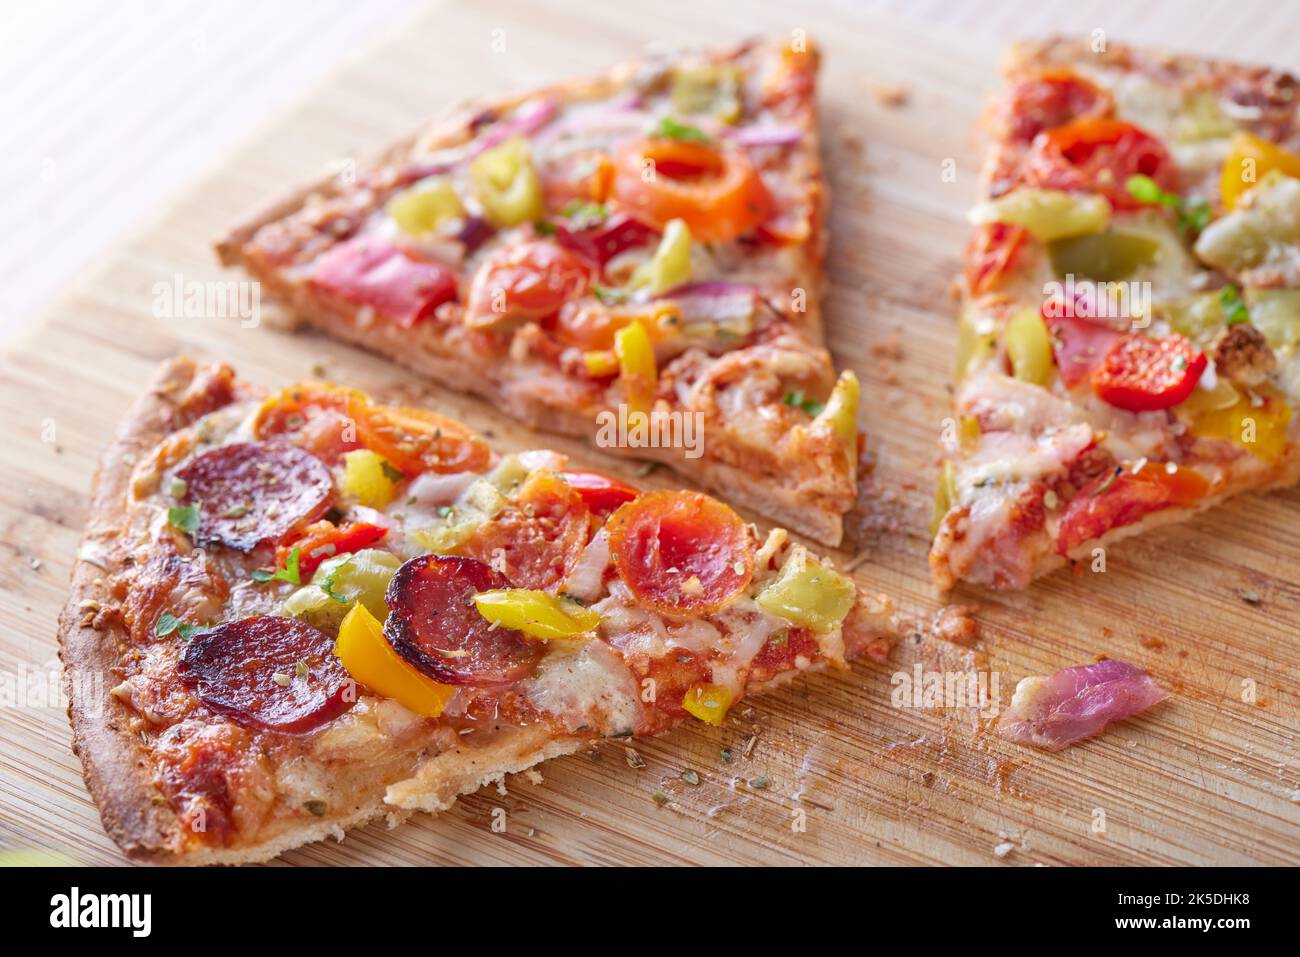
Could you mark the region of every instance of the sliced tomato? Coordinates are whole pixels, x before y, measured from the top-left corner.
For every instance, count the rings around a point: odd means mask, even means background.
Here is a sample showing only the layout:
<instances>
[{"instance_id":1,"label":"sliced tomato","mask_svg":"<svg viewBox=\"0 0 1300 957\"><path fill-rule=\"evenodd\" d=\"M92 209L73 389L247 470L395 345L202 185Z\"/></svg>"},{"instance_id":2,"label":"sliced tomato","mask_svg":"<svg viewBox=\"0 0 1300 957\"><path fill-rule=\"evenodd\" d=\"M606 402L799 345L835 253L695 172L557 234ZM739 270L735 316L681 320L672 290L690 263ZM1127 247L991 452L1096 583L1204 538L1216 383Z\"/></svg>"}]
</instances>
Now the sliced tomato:
<instances>
[{"instance_id":1,"label":"sliced tomato","mask_svg":"<svg viewBox=\"0 0 1300 957\"><path fill-rule=\"evenodd\" d=\"M974 229L966 254L966 279L971 292L977 295L987 292L996 286L1002 276L1014 267L1017 253L1028 234L1023 226L1000 223L987 223Z\"/></svg>"},{"instance_id":2,"label":"sliced tomato","mask_svg":"<svg viewBox=\"0 0 1300 957\"><path fill-rule=\"evenodd\" d=\"M1104 195L1117 210L1135 209L1143 204L1127 190L1127 180L1134 175L1147 175L1167 192L1178 192L1178 178L1174 161L1160 140L1133 124L1105 117L1086 117L1041 133L1035 138L1025 161L1025 179L1031 185L1068 191L1092 191Z\"/></svg>"},{"instance_id":3,"label":"sliced tomato","mask_svg":"<svg viewBox=\"0 0 1300 957\"><path fill-rule=\"evenodd\" d=\"M391 610L384 624L384 636L404 659L436 681L458 685L502 685L529 676L544 653L544 643L529 640L516 630L493 625L477 611L472 597L482 591L511 587L512 582L482 562L472 558L425 554L403 563L390 582L384 599Z\"/></svg>"},{"instance_id":4,"label":"sliced tomato","mask_svg":"<svg viewBox=\"0 0 1300 957\"><path fill-rule=\"evenodd\" d=\"M1134 333L1126 333L1113 343L1091 375L1094 390L1099 397L1112 406L1134 412L1148 411L1172 408L1188 398L1207 366L1208 359L1184 337L1176 333L1157 339Z\"/></svg>"},{"instance_id":5,"label":"sliced tomato","mask_svg":"<svg viewBox=\"0 0 1300 957\"><path fill-rule=\"evenodd\" d=\"M641 494L640 490L625 482L601 473L585 471L563 471L560 477L577 491L592 512L603 517L625 503L633 500Z\"/></svg>"},{"instance_id":6,"label":"sliced tomato","mask_svg":"<svg viewBox=\"0 0 1300 957\"><path fill-rule=\"evenodd\" d=\"M630 249L648 246L658 242L659 232L624 212L615 211L600 222L577 229L563 222L556 223L556 241L602 267L617 255Z\"/></svg>"},{"instance_id":7,"label":"sliced tomato","mask_svg":"<svg viewBox=\"0 0 1300 957\"><path fill-rule=\"evenodd\" d=\"M1131 467L1117 467L1096 478L1070 500L1062 516L1057 539L1057 551L1064 556L1083 543L1100 537L1111 529L1131 524L1153 512L1172 507L1191 507L1205 497L1210 483L1197 471L1172 465L1146 462L1136 473Z\"/></svg>"},{"instance_id":8,"label":"sliced tomato","mask_svg":"<svg viewBox=\"0 0 1300 957\"><path fill-rule=\"evenodd\" d=\"M456 298L458 289L455 273L439 264L413 259L394 244L374 236L360 236L337 245L322 255L316 263L311 280L318 287L359 306L367 306L399 327L410 328L432 315L437 307Z\"/></svg>"},{"instance_id":9,"label":"sliced tomato","mask_svg":"<svg viewBox=\"0 0 1300 957\"><path fill-rule=\"evenodd\" d=\"M570 202L604 203L608 195L613 173L613 164L604 152L599 150L583 150L568 154L543 166L538 175L542 184L545 209L553 212L561 210Z\"/></svg>"},{"instance_id":10,"label":"sliced tomato","mask_svg":"<svg viewBox=\"0 0 1300 957\"><path fill-rule=\"evenodd\" d=\"M1045 310L1044 321L1051 332L1053 352L1060 376L1065 385L1071 388L1090 377L1095 369L1100 365L1114 343L1124 334L1102 321L1075 315L1049 316Z\"/></svg>"},{"instance_id":11,"label":"sliced tomato","mask_svg":"<svg viewBox=\"0 0 1300 957\"><path fill-rule=\"evenodd\" d=\"M717 609L746 588L753 575L749 528L733 510L717 500L699 493L662 491L644 494L617 509L606 524L616 568L622 580L638 600L668 614L703 614Z\"/></svg>"},{"instance_id":12,"label":"sliced tomato","mask_svg":"<svg viewBox=\"0 0 1300 957\"><path fill-rule=\"evenodd\" d=\"M504 247L489 257L480 267L474 278L469 295L465 322L473 328L489 328L509 319L539 319L555 314L565 302L583 295L590 279L590 267L586 261L570 250L550 240L535 240Z\"/></svg>"},{"instance_id":13,"label":"sliced tomato","mask_svg":"<svg viewBox=\"0 0 1300 957\"><path fill-rule=\"evenodd\" d=\"M278 546L276 554L277 567L285 568L293 549L299 549L298 569L304 583L322 562L337 555L358 551L379 542L387 534L387 529L381 526L362 522L348 522L338 526L328 521L321 521L306 527L302 537L295 541Z\"/></svg>"},{"instance_id":14,"label":"sliced tomato","mask_svg":"<svg viewBox=\"0 0 1300 957\"><path fill-rule=\"evenodd\" d=\"M484 470L491 460L491 449L483 438L458 422L427 410L411 407L386 406L355 402L349 407L361 445L381 455L395 468L410 477L426 472L449 473Z\"/></svg>"},{"instance_id":15,"label":"sliced tomato","mask_svg":"<svg viewBox=\"0 0 1300 957\"><path fill-rule=\"evenodd\" d=\"M671 139L651 138L629 141L616 155L612 196L635 217L660 231L674 218L685 221L694 240L705 243L726 241L751 232L770 217L775 205L759 174L743 150L704 143Z\"/></svg>"},{"instance_id":16,"label":"sliced tomato","mask_svg":"<svg viewBox=\"0 0 1300 957\"><path fill-rule=\"evenodd\" d=\"M1016 142L1028 144L1041 132L1053 129L1078 118L1107 116L1113 111L1113 101L1110 94L1069 68L1053 68L1017 81L1008 90L1000 106L1002 121L1009 137Z\"/></svg>"},{"instance_id":17,"label":"sliced tomato","mask_svg":"<svg viewBox=\"0 0 1300 957\"><path fill-rule=\"evenodd\" d=\"M329 464L336 464L345 452L361 448L349 410L351 403L368 401L362 392L323 382L312 382L289 387L264 402L254 419L253 430L256 437L282 436Z\"/></svg>"},{"instance_id":18,"label":"sliced tomato","mask_svg":"<svg viewBox=\"0 0 1300 957\"><path fill-rule=\"evenodd\" d=\"M462 553L487 563L505 575L516 587L554 591L564 582L586 546L590 524L590 512L580 492L553 473L540 470L531 474L520 489L516 499L494 518L480 526L458 550Z\"/></svg>"}]
</instances>

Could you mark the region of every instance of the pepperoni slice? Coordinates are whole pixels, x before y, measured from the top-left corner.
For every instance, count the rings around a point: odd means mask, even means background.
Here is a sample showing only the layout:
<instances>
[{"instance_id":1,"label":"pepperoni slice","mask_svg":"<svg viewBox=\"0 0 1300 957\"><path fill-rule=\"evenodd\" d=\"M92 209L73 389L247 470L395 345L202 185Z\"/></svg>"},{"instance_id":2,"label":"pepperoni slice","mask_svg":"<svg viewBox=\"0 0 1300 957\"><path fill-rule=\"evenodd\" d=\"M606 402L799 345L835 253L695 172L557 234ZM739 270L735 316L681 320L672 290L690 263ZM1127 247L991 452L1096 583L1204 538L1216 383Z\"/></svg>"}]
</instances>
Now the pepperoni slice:
<instances>
[{"instance_id":1,"label":"pepperoni slice","mask_svg":"<svg viewBox=\"0 0 1300 957\"><path fill-rule=\"evenodd\" d=\"M383 632L394 649L413 666L441 683L463 685L501 685L522 679L532 672L543 653L543 647L513 629L494 627L479 612L471 599L481 591L511 587L509 580L482 562L471 558L426 554L403 563L390 582L385 597L390 610Z\"/></svg>"},{"instance_id":2,"label":"pepperoni slice","mask_svg":"<svg viewBox=\"0 0 1300 957\"><path fill-rule=\"evenodd\" d=\"M202 454L176 475L186 483L185 504L201 504L201 522L194 539L201 545L221 544L246 553L263 543L277 543L289 533L324 514L333 494L333 481L324 463L304 450L291 445L253 442L230 444Z\"/></svg>"},{"instance_id":3,"label":"pepperoni slice","mask_svg":"<svg viewBox=\"0 0 1300 957\"><path fill-rule=\"evenodd\" d=\"M1041 132L1055 128L1080 117L1108 115L1114 109L1111 95L1072 70L1056 68L1022 79L1012 86L1001 105L1001 118L1012 141L1028 144Z\"/></svg>"},{"instance_id":4,"label":"pepperoni slice","mask_svg":"<svg viewBox=\"0 0 1300 957\"><path fill-rule=\"evenodd\" d=\"M703 614L717 609L749 585L753 569L748 529L741 517L723 503L699 493L663 491L645 494L619 508L606 524L617 573L638 600L669 614Z\"/></svg>"},{"instance_id":5,"label":"pepperoni slice","mask_svg":"<svg viewBox=\"0 0 1300 957\"><path fill-rule=\"evenodd\" d=\"M208 707L249 729L294 734L308 733L349 710L356 701L355 684L333 651L334 641L328 635L294 618L261 615L226 624L192 639L184 648L178 674Z\"/></svg>"},{"instance_id":6,"label":"pepperoni slice","mask_svg":"<svg viewBox=\"0 0 1300 957\"><path fill-rule=\"evenodd\" d=\"M549 471L540 470L531 474L519 491L517 499L492 520L481 525L460 549L464 554L478 559L503 572L518 587L553 591L565 580L586 546L590 524L590 510L579 491Z\"/></svg>"},{"instance_id":7,"label":"pepperoni slice","mask_svg":"<svg viewBox=\"0 0 1300 957\"><path fill-rule=\"evenodd\" d=\"M1129 177L1140 174L1150 177L1166 192L1178 191L1178 174L1174 161L1162 142L1150 133L1132 124L1118 120L1088 116L1039 134L1034 140L1026 159L1025 178L1030 185L1069 191L1091 191L1103 194L1117 210L1137 209L1143 204L1126 189Z\"/></svg>"}]
</instances>

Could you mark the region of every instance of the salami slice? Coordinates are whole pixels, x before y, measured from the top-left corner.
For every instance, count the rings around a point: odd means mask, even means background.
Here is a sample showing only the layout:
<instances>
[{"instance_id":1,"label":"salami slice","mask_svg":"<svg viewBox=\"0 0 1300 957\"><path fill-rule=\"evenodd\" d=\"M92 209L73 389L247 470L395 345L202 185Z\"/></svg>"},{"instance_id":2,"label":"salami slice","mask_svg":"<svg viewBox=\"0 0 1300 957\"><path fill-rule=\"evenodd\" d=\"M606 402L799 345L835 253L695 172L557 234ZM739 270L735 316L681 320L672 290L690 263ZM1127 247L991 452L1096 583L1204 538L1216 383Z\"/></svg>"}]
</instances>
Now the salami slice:
<instances>
[{"instance_id":1,"label":"salami slice","mask_svg":"<svg viewBox=\"0 0 1300 957\"><path fill-rule=\"evenodd\" d=\"M184 648L179 672L182 680L209 708L250 729L296 734L309 732L349 710L356 701L355 684L333 651L334 641L328 635L294 618L264 615L228 623L192 639Z\"/></svg>"},{"instance_id":2,"label":"salami slice","mask_svg":"<svg viewBox=\"0 0 1300 957\"><path fill-rule=\"evenodd\" d=\"M492 626L476 609L472 597L481 591L512 587L507 579L477 559L426 554L405 562L398 570L387 588L386 599L390 612L384 626L384 635L401 656L433 679L447 684L496 685L513 682L530 675L543 653L543 647L512 629Z\"/></svg>"},{"instance_id":3,"label":"salami slice","mask_svg":"<svg viewBox=\"0 0 1300 957\"><path fill-rule=\"evenodd\" d=\"M662 491L645 494L619 508L606 524L617 573L638 600L668 614L701 614L716 610L748 586L753 570L748 528L742 519L726 505L700 493Z\"/></svg>"},{"instance_id":4,"label":"salami slice","mask_svg":"<svg viewBox=\"0 0 1300 957\"><path fill-rule=\"evenodd\" d=\"M333 494L333 482L326 465L306 451L290 444L252 442L229 444L203 454L176 474L186 484L185 503L200 506L200 524L193 537L199 545L224 545L246 553L263 543L276 544L292 531L324 515Z\"/></svg>"}]
</instances>

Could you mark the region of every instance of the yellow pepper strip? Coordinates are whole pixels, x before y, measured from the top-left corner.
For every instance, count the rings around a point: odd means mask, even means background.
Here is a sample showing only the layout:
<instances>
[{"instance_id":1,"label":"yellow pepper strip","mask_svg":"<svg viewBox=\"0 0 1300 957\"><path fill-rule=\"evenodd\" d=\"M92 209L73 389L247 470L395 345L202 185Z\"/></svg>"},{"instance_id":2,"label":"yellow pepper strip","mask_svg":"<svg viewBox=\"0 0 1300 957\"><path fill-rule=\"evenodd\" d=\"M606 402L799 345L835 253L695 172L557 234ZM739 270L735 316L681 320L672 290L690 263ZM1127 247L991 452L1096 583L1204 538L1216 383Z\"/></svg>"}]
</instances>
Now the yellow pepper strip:
<instances>
[{"instance_id":1,"label":"yellow pepper strip","mask_svg":"<svg viewBox=\"0 0 1300 957\"><path fill-rule=\"evenodd\" d=\"M357 449L344 454L345 469L342 487L343 495L371 508L383 508L391 501L395 492L397 473L384 467L388 464L382 456L368 449Z\"/></svg>"},{"instance_id":2,"label":"yellow pepper strip","mask_svg":"<svg viewBox=\"0 0 1300 957\"><path fill-rule=\"evenodd\" d=\"M1220 188L1225 208L1231 210L1236 207L1242 195L1261 181L1265 174L1275 169L1287 176L1300 178L1300 156L1283 149L1269 141L1244 131L1236 133L1221 173Z\"/></svg>"},{"instance_id":3,"label":"yellow pepper strip","mask_svg":"<svg viewBox=\"0 0 1300 957\"><path fill-rule=\"evenodd\" d=\"M632 322L615 333L615 351L618 361L625 397L630 413L648 414L652 407L657 376L654 351L646 329L640 322Z\"/></svg>"},{"instance_id":4,"label":"yellow pepper strip","mask_svg":"<svg viewBox=\"0 0 1300 957\"><path fill-rule=\"evenodd\" d=\"M356 681L382 696L395 700L413 712L426 717L438 717L455 691L454 687L438 683L421 673L397 655L383 634L381 622L358 602L348 613L341 623L334 651L348 672Z\"/></svg>"},{"instance_id":5,"label":"yellow pepper strip","mask_svg":"<svg viewBox=\"0 0 1300 957\"><path fill-rule=\"evenodd\" d=\"M858 380L853 372L846 370L841 374L824 407L815 419L814 424L828 424L844 442L849 444L856 457L857 429L857 415L860 389Z\"/></svg>"},{"instance_id":6,"label":"yellow pepper strip","mask_svg":"<svg viewBox=\"0 0 1300 957\"><path fill-rule=\"evenodd\" d=\"M1028 308L1017 311L1006 324L1003 337L1004 345L1016 379L1038 385L1045 385L1051 377L1053 366L1053 352L1051 339L1039 309Z\"/></svg>"},{"instance_id":7,"label":"yellow pepper strip","mask_svg":"<svg viewBox=\"0 0 1300 957\"><path fill-rule=\"evenodd\" d=\"M619 370L618 358L612 350L590 350L583 353L583 360L587 373L594 378L601 378L617 374Z\"/></svg>"},{"instance_id":8,"label":"yellow pepper strip","mask_svg":"<svg viewBox=\"0 0 1300 957\"><path fill-rule=\"evenodd\" d=\"M464 208L449 179L440 177L423 181L399 193L388 202L386 209L389 215L405 234L416 237L425 236L433 232L444 222L464 216Z\"/></svg>"},{"instance_id":9,"label":"yellow pepper strip","mask_svg":"<svg viewBox=\"0 0 1300 957\"><path fill-rule=\"evenodd\" d=\"M543 211L542 186L533 165L527 141L521 137L513 137L500 145L486 151L471 162L470 172L476 196L492 224L499 227L511 227L541 218Z\"/></svg>"},{"instance_id":10,"label":"yellow pepper strip","mask_svg":"<svg viewBox=\"0 0 1300 957\"><path fill-rule=\"evenodd\" d=\"M1037 240L1044 242L1103 231L1110 221L1110 204L1103 196L1021 186L997 199L978 204L967 217L973 224L1002 223L1024 226Z\"/></svg>"},{"instance_id":11,"label":"yellow pepper strip","mask_svg":"<svg viewBox=\"0 0 1300 957\"><path fill-rule=\"evenodd\" d=\"M970 367L975 363L983 364L996 350L996 339L992 332L980 332L971 318L963 315L959 324L959 335L955 367L955 379L958 384L963 380Z\"/></svg>"},{"instance_id":12,"label":"yellow pepper strip","mask_svg":"<svg viewBox=\"0 0 1300 957\"><path fill-rule=\"evenodd\" d=\"M734 700L734 693L728 687L712 684L699 684L689 687L683 698L683 709L705 723L715 726L720 726Z\"/></svg>"},{"instance_id":13,"label":"yellow pepper strip","mask_svg":"<svg viewBox=\"0 0 1300 957\"><path fill-rule=\"evenodd\" d=\"M519 631L531 637L545 640L558 639L573 639L594 631L600 623L599 614L573 601L555 596L543 591L527 589L500 589L480 592L474 596L474 602L480 614L493 624Z\"/></svg>"},{"instance_id":14,"label":"yellow pepper strip","mask_svg":"<svg viewBox=\"0 0 1300 957\"><path fill-rule=\"evenodd\" d=\"M632 276L631 283L634 287L647 287L651 294L658 295L690 280L692 272L690 257L692 236L684 220L674 219L666 224L662 238L651 259L640 266Z\"/></svg>"},{"instance_id":15,"label":"yellow pepper strip","mask_svg":"<svg viewBox=\"0 0 1300 957\"><path fill-rule=\"evenodd\" d=\"M1229 440L1266 462L1276 462L1286 450L1287 429L1292 416L1292 410L1280 391L1266 385L1253 390L1259 401L1258 405L1247 395L1240 395L1234 403L1225 407L1220 403L1213 403L1194 392L1192 398L1177 408L1192 413L1190 431L1199 438L1213 438Z\"/></svg>"},{"instance_id":16,"label":"yellow pepper strip","mask_svg":"<svg viewBox=\"0 0 1300 957\"><path fill-rule=\"evenodd\" d=\"M810 557L804 549L798 549L790 557L776 579L761 590L755 598L756 603L770 613L803 626L822 632L831 630L840 625L853 606L856 596L856 589L852 580Z\"/></svg>"},{"instance_id":17,"label":"yellow pepper strip","mask_svg":"<svg viewBox=\"0 0 1300 957\"><path fill-rule=\"evenodd\" d=\"M957 503L958 498L954 468L951 460L945 460L943 464L937 485L930 527L930 534L932 538L936 534L943 519L951 508Z\"/></svg>"}]
</instances>

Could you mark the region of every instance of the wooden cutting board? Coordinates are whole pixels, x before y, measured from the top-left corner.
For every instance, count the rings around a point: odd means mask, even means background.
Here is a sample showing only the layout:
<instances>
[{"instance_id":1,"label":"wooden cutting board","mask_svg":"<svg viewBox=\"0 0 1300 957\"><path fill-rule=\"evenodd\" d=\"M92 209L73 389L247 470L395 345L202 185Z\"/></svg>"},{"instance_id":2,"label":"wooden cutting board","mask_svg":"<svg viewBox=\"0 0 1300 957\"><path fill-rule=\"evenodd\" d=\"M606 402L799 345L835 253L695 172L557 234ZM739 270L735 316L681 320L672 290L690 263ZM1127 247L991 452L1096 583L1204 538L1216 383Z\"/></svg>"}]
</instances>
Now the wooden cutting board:
<instances>
[{"instance_id":1,"label":"wooden cutting board","mask_svg":"<svg viewBox=\"0 0 1300 957\"><path fill-rule=\"evenodd\" d=\"M923 627L897 647L888 665L860 664L848 673L805 677L735 713L720 730L693 723L660 740L636 743L641 769L618 743L542 766L543 784L518 777L466 798L440 817L419 816L393 831L378 824L283 856L283 863L947 863L951 864L1300 863L1300 696L1300 492L1245 498L1188 524L1112 550L1104 574L1060 572L1023 594L958 593L950 599L976 604L984 638L974 650L946 644ZM538 440L484 406L429 388L374 358L321 339L216 319L162 320L151 314L154 284L221 278L207 244L241 213L339 157L358 157L451 102L595 70L634 52L646 41L697 42L805 28L827 53L821 98L833 201L828 339L839 363L863 379L862 423L877 461L858 519L861 585L893 594L904 611L926 618L944 602L931 588L925 556L938 433L947 408L954 325L950 286L966 236L961 216L975 194L977 154L973 126L983 98L996 82L997 47L954 34L923 32L833 6L791 22L785 3L722 5L661 0L599 12L592 4L434 7L346 65L332 81L220 162L134 239L118 246L3 355L0 378L0 677L29 679L19 704L0 707L0 846L51 848L78 862L120 863L83 787L63 711L38 692L56 674L54 625L85 513L87 487L100 449L159 361L179 351L228 359L246 376L274 386L314 371L380 392L416 392L516 449L546 441L593 465L597 454L562 440ZM1151 714L1056 756L1001 743L971 711L893 707L894 673L979 668L996 676L1003 706L1019 679L1101 656L1121 657L1151 671L1173 696ZM506 832L492 831L495 808L506 809ZM601 467L629 475L626 463L599 461ZM941 176L945 160L955 161L956 181ZM647 483L674 484L661 469Z\"/></svg>"}]
</instances>

